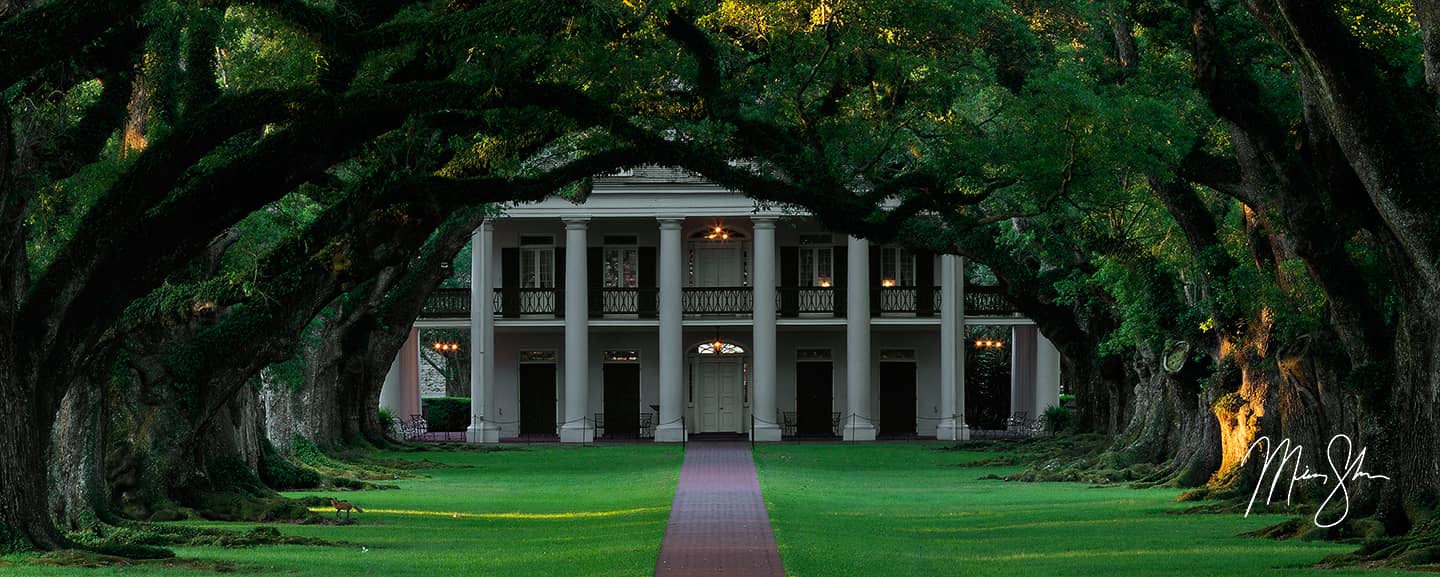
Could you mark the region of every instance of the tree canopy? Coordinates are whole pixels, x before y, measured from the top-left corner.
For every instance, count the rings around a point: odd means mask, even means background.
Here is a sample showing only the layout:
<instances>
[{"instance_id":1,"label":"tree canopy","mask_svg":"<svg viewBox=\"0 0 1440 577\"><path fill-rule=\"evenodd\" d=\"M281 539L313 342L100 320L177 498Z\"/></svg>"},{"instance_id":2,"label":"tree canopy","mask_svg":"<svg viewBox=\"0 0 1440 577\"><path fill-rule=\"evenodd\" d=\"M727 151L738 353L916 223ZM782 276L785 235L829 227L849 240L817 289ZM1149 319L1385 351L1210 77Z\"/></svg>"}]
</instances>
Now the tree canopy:
<instances>
[{"instance_id":1,"label":"tree canopy","mask_svg":"<svg viewBox=\"0 0 1440 577\"><path fill-rule=\"evenodd\" d=\"M763 202L802 208L834 230L968 257L988 267L1004 294L1058 346L1078 405L1077 428L1115 435L1107 452L1071 463L1067 474L1121 470L1136 480L1232 491L1245 476L1239 464L1250 441L1271 430L1307 442L1344 431L1361 439L1397 478L1364 506L1396 534L1424 526L1440 493L1435 479L1440 315L1430 305L1440 294L1437 187L1437 10L1430 2L1263 0L875 0L751 1L535 0L357 1L10 0L0 10L0 216L0 279L0 435L7 439L0 476L0 548L66 546L63 531L112 514L94 479L56 520L47 506L49 459L84 459L98 440L73 437L113 387L152 387L169 427L126 436L133 453L185 472L263 450L194 440L218 438L216 418L255 382L282 375L333 402L329 416L306 415L311 441L386 443L372 409L390 357L472 230L500 204L563 195L583 201L589 176L644 164L679 165ZM180 475L148 496L143 509L194 493L196 480ZM316 401L300 399L291 410L302 417Z\"/></svg>"}]
</instances>

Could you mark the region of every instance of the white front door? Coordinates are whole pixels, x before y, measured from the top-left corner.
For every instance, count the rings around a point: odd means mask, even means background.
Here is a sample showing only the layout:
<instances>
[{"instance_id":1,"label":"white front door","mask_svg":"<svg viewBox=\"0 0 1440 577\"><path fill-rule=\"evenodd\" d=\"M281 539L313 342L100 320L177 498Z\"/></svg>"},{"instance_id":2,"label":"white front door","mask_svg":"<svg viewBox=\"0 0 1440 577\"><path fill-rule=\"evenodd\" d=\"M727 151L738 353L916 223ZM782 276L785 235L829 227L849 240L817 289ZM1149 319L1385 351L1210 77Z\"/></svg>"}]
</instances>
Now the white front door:
<instances>
[{"instance_id":1,"label":"white front door","mask_svg":"<svg viewBox=\"0 0 1440 577\"><path fill-rule=\"evenodd\" d=\"M740 432L740 421L742 412L740 359L735 358L727 359L705 359L699 361L697 390L698 400L699 426L697 432Z\"/></svg>"},{"instance_id":2,"label":"white front door","mask_svg":"<svg viewBox=\"0 0 1440 577\"><path fill-rule=\"evenodd\" d=\"M729 243L721 245L700 244L696 248L696 269L693 286L702 287L737 287L742 285L741 276L742 248L739 243Z\"/></svg>"}]
</instances>

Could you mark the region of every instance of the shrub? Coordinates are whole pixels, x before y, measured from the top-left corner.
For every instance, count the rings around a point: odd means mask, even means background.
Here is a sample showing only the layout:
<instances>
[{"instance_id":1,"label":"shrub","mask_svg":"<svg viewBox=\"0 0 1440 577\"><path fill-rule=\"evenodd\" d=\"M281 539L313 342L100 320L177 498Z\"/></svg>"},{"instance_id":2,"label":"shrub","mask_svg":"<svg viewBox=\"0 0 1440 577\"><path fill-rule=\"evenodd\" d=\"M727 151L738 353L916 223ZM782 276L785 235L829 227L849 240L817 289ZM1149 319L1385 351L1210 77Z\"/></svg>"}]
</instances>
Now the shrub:
<instances>
[{"instance_id":1,"label":"shrub","mask_svg":"<svg viewBox=\"0 0 1440 577\"><path fill-rule=\"evenodd\" d=\"M1071 424L1071 413L1069 409L1063 406L1052 406L1046 409L1043 417L1048 431L1056 432L1068 429Z\"/></svg>"},{"instance_id":2,"label":"shrub","mask_svg":"<svg viewBox=\"0 0 1440 577\"><path fill-rule=\"evenodd\" d=\"M298 466L282 456L267 439L261 456L260 473L261 480L272 489L281 490L308 489L318 487L321 480L318 474L313 470Z\"/></svg>"},{"instance_id":3,"label":"shrub","mask_svg":"<svg viewBox=\"0 0 1440 577\"><path fill-rule=\"evenodd\" d=\"M464 432L470 424L470 399L457 397L422 398L423 411L429 431L440 432Z\"/></svg>"},{"instance_id":4,"label":"shrub","mask_svg":"<svg viewBox=\"0 0 1440 577\"><path fill-rule=\"evenodd\" d=\"M378 409L378 419L381 430L388 433L394 431L395 418L388 408L382 407Z\"/></svg>"}]
</instances>

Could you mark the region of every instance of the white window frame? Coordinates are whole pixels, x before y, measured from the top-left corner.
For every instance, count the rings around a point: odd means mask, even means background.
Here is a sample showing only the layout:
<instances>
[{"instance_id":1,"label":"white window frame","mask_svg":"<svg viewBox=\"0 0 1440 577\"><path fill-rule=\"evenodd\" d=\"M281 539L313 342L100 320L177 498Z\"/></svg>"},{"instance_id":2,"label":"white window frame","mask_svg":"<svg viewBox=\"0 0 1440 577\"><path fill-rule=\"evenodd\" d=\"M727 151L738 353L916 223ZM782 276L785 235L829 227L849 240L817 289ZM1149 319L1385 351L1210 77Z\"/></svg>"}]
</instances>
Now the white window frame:
<instances>
[{"instance_id":1,"label":"white window frame","mask_svg":"<svg viewBox=\"0 0 1440 577\"><path fill-rule=\"evenodd\" d=\"M639 256L638 245L612 245L603 247L603 287L608 288L639 288ZM625 268L628 261L631 273L628 279L625 275ZM611 265L617 262L620 270L614 271Z\"/></svg>"},{"instance_id":2,"label":"white window frame","mask_svg":"<svg viewBox=\"0 0 1440 577\"><path fill-rule=\"evenodd\" d=\"M916 286L916 255L906 247L900 246L881 246L880 272L881 286L885 287L889 280L894 287L905 287Z\"/></svg>"},{"instance_id":3,"label":"white window frame","mask_svg":"<svg viewBox=\"0 0 1440 577\"><path fill-rule=\"evenodd\" d=\"M798 247L799 253L797 260L799 286L808 288L823 287L830 287L834 285L834 251L832 246L809 245ZM821 266L822 261L826 266ZM807 255L811 258L807 261Z\"/></svg>"},{"instance_id":4,"label":"white window frame","mask_svg":"<svg viewBox=\"0 0 1440 577\"><path fill-rule=\"evenodd\" d=\"M546 246L529 245L531 246L521 246L519 250L520 271L519 287L529 289L555 289L555 249L554 245ZM549 267L545 266L547 258Z\"/></svg>"}]
</instances>

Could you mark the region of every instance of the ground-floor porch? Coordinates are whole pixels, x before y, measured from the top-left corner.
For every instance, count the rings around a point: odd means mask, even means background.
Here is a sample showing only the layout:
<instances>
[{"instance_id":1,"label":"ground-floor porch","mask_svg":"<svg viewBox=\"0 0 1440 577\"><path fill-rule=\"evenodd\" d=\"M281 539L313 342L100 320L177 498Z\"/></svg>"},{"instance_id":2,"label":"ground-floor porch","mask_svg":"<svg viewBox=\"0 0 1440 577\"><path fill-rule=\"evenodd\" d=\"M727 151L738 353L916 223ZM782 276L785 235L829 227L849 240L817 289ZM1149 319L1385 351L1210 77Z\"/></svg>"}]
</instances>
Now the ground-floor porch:
<instances>
[{"instance_id":1,"label":"ground-floor porch","mask_svg":"<svg viewBox=\"0 0 1440 577\"><path fill-rule=\"evenodd\" d=\"M591 327L585 359L568 359L564 326L496 326L493 344L477 368L476 397L476 407L472 429L493 428L493 439L536 441L550 440L641 439L680 441L692 434L731 433L752 436L759 440L842 438L848 440L911 438L963 439L966 429L964 350L947 360L940 325L878 325L870 328L870 346L856 354L846 325L780 326L770 347L772 385L758 386L757 353L752 327L744 323L685 326L679 337L683 356L678 379L668 386L678 398L678 410L667 418L662 409L667 386L662 376L662 340L653 326ZM1034 419L1059 401L1059 356L1033 326L1010 326L1010 409ZM395 363L381 401L397 416L420 413L408 370L415 365L408 357L421 347L415 335ZM570 374L578 364L584 373L583 387L576 387ZM580 430L584 434L566 439L566 429ZM965 341L966 347L990 344Z\"/></svg>"}]
</instances>

